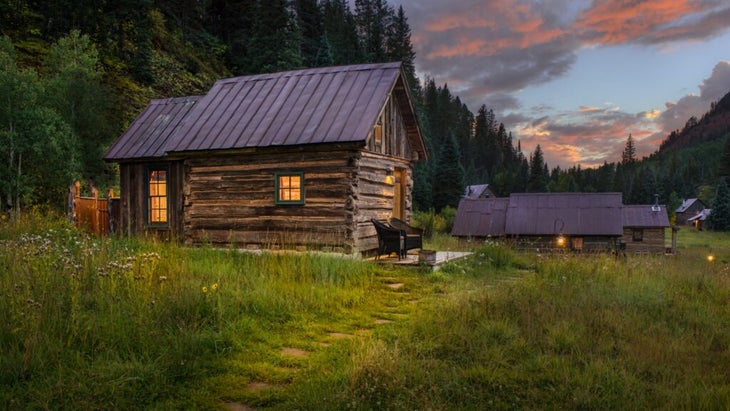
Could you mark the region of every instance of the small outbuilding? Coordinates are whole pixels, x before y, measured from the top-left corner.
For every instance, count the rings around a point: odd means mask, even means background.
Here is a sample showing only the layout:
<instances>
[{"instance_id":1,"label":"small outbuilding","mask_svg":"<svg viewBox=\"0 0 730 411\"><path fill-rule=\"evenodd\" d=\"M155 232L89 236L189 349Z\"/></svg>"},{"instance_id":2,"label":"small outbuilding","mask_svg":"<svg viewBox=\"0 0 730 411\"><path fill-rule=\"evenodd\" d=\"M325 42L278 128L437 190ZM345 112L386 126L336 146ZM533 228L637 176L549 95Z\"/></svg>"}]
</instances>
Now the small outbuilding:
<instances>
[{"instance_id":1,"label":"small outbuilding","mask_svg":"<svg viewBox=\"0 0 730 411\"><path fill-rule=\"evenodd\" d=\"M627 252L638 252L665 253L665 229L669 224L665 207L657 205L623 206L621 193L521 193L511 195L507 198L461 198L451 234L462 238L501 239L511 242L524 249L547 250L568 250L584 252L623 251L624 245Z\"/></svg>"},{"instance_id":2,"label":"small outbuilding","mask_svg":"<svg viewBox=\"0 0 730 411\"><path fill-rule=\"evenodd\" d=\"M666 228L670 228L666 207L659 205L626 205L623 209L623 235L621 240L626 246L626 253L646 253L657 254L666 252L665 237Z\"/></svg>"},{"instance_id":3,"label":"small outbuilding","mask_svg":"<svg viewBox=\"0 0 730 411\"><path fill-rule=\"evenodd\" d=\"M400 63L382 63L320 68L248 76L219 80L206 95L153 100L108 151L104 160L119 163L121 193L120 232L128 234L143 233L178 239L186 244L208 243L253 248L333 249L353 253L366 253L377 249L377 238L371 219L386 220L392 216L410 222L412 208L413 163L426 160L427 154L410 93Z\"/></svg>"}]
</instances>

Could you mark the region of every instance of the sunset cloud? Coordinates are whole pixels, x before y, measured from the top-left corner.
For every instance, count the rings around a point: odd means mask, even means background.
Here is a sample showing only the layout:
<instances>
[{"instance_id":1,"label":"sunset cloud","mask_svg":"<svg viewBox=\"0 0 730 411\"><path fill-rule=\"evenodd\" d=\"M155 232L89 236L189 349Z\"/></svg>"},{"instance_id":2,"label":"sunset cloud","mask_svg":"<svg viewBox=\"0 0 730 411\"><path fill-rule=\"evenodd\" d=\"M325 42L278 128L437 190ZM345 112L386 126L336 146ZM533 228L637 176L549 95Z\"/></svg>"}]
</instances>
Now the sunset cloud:
<instances>
[{"instance_id":1,"label":"sunset cloud","mask_svg":"<svg viewBox=\"0 0 730 411\"><path fill-rule=\"evenodd\" d=\"M603 104L600 96L596 96L597 101L583 101L576 104L573 112L564 107L557 111L548 104L529 103L525 108L520 92L531 87L537 87L567 77L584 51L615 47L646 48L654 53L666 52L676 47L713 39L728 32L730 17L730 2L717 0L646 0L624 1L602 0L591 1L555 0L550 2L522 0L459 0L448 2L437 0L403 0L414 34L412 38L417 55L416 64L419 73L444 83L474 111L483 104L491 108L522 143L526 153L540 143L551 165L580 163L594 165L617 160L629 133L635 138L641 155L647 155L658 148L658 144L672 130L683 127L688 117L700 115L709 109L709 104L730 91L730 63L721 61L701 84L685 85L683 93L670 101L659 101L629 113L618 104ZM689 87L699 87L699 92L694 92ZM666 88L674 88L675 84L666 84Z\"/></svg>"}]
</instances>

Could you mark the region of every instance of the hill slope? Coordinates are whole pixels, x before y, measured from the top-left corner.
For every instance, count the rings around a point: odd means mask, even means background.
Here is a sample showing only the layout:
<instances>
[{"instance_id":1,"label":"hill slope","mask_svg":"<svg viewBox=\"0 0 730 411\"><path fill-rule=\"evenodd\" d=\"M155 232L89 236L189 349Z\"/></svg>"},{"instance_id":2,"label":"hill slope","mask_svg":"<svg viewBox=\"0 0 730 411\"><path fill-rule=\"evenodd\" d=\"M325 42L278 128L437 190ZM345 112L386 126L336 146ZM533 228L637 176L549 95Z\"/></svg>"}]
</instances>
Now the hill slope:
<instances>
[{"instance_id":1,"label":"hill slope","mask_svg":"<svg viewBox=\"0 0 730 411\"><path fill-rule=\"evenodd\" d=\"M696 145L705 142L723 138L730 130L730 92L717 102L713 104L711 110L708 112L699 120L695 117L691 117L687 122L682 130L677 130L671 133L661 144L659 148L659 153Z\"/></svg>"}]
</instances>

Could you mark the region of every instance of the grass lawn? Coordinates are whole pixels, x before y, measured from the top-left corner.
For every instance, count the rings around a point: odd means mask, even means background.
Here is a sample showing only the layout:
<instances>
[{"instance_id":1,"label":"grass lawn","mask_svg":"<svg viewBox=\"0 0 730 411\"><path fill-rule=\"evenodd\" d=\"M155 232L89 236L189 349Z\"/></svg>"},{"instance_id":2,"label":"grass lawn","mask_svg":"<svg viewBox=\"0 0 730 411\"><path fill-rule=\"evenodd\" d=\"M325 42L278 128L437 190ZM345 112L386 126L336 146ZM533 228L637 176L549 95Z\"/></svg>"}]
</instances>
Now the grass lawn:
<instances>
[{"instance_id":1,"label":"grass lawn","mask_svg":"<svg viewBox=\"0 0 730 411\"><path fill-rule=\"evenodd\" d=\"M471 258L448 264L439 271L382 265L340 256L316 254L253 254L202 247L194 249L139 239L98 239L72 229L62 221L30 215L20 224L0 227L0 409L311 409L726 409L730 395L730 235L684 229L679 232L679 254L670 257L550 256L523 255L493 244L478 247ZM439 238L429 248L458 247L447 239ZM709 251L717 258L711 263L705 257Z\"/></svg>"}]
</instances>

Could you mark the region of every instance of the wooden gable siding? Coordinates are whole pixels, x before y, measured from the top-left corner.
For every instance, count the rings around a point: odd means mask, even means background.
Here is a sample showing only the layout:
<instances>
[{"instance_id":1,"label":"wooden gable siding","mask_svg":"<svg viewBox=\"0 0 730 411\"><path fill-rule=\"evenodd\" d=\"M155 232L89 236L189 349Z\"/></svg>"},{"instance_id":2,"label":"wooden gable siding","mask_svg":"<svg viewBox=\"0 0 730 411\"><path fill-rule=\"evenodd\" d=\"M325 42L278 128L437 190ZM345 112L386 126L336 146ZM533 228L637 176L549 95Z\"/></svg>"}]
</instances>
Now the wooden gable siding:
<instances>
[{"instance_id":1,"label":"wooden gable siding","mask_svg":"<svg viewBox=\"0 0 730 411\"><path fill-rule=\"evenodd\" d=\"M217 244L233 244L240 247L270 248L303 246L336 247L351 249L354 245L352 227L355 206L352 197L354 173L359 152L353 149L322 151L282 151L234 155L197 157L186 160L185 165L186 172L184 213L185 243L190 244L206 242ZM304 172L304 193L305 203L301 205L275 205L275 178L276 172Z\"/></svg>"},{"instance_id":2,"label":"wooden gable siding","mask_svg":"<svg viewBox=\"0 0 730 411\"><path fill-rule=\"evenodd\" d=\"M626 253L652 253L658 254L666 252L665 241L665 229L662 227L625 227L621 241L626 244ZM633 233L635 229L642 230L642 241L634 241Z\"/></svg>"},{"instance_id":3,"label":"wooden gable siding","mask_svg":"<svg viewBox=\"0 0 730 411\"><path fill-rule=\"evenodd\" d=\"M378 123L381 125L383 138L381 144L377 144L374 137L375 129L371 130L367 140L367 150L375 153L398 157L408 160L412 160L413 154L413 150L408 141L408 136L403 116L400 108L393 98L389 98L378 119Z\"/></svg>"},{"instance_id":4,"label":"wooden gable siding","mask_svg":"<svg viewBox=\"0 0 730 411\"><path fill-rule=\"evenodd\" d=\"M169 239L180 238L182 233L182 217L183 203L182 199L183 169L182 162L178 161L171 162L137 163L120 163L120 218L119 225L121 233L128 235L146 233ZM147 178L147 174L150 168L165 167L169 173L167 188L168 192L168 226L148 226L147 221Z\"/></svg>"}]
</instances>

